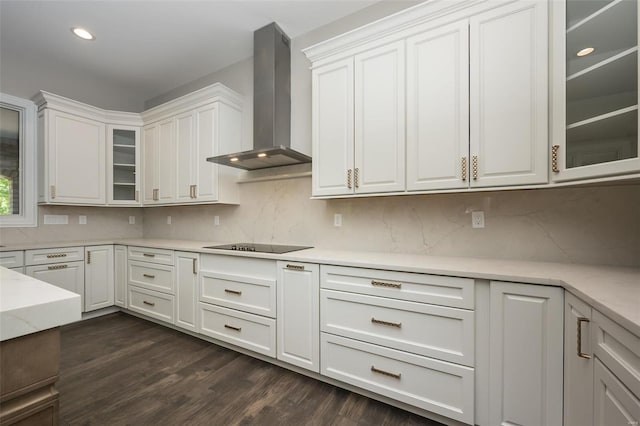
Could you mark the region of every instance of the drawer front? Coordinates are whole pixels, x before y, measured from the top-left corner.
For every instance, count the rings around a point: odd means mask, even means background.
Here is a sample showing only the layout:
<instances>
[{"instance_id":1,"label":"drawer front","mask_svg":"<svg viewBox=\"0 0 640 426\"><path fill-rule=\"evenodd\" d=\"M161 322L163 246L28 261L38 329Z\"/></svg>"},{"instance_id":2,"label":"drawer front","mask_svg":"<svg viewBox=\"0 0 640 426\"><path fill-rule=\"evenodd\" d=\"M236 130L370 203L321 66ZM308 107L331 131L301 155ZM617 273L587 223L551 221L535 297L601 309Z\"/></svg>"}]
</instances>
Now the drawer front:
<instances>
[{"instance_id":1,"label":"drawer front","mask_svg":"<svg viewBox=\"0 0 640 426\"><path fill-rule=\"evenodd\" d=\"M388 347L470 366L474 366L474 311L388 299L321 289L321 331L352 338Z\"/></svg>"},{"instance_id":2,"label":"drawer front","mask_svg":"<svg viewBox=\"0 0 640 426\"><path fill-rule=\"evenodd\" d=\"M128 292L127 305L130 310L173 324L174 322L175 301L174 296L133 286L128 286Z\"/></svg>"},{"instance_id":3,"label":"drawer front","mask_svg":"<svg viewBox=\"0 0 640 426\"><path fill-rule=\"evenodd\" d=\"M264 316L275 318L276 314L276 280L262 279L249 276L234 275L207 271L201 271L200 301Z\"/></svg>"},{"instance_id":4,"label":"drawer front","mask_svg":"<svg viewBox=\"0 0 640 426\"><path fill-rule=\"evenodd\" d=\"M625 329L595 310L593 312L593 319L594 325L593 329L595 336L592 340L595 344L594 354L598 358L625 384L637 397L640 397L640 339Z\"/></svg>"},{"instance_id":5,"label":"drawer front","mask_svg":"<svg viewBox=\"0 0 640 426\"><path fill-rule=\"evenodd\" d=\"M0 266L8 268L18 268L24 266L24 251L9 251L7 252L0 252Z\"/></svg>"},{"instance_id":6,"label":"drawer front","mask_svg":"<svg viewBox=\"0 0 640 426\"><path fill-rule=\"evenodd\" d=\"M337 336L321 333L321 374L403 402L469 424L474 424L474 369L382 347Z\"/></svg>"},{"instance_id":7,"label":"drawer front","mask_svg":"<svg viewBox=\"0 0 640 426\"><path fill-rule=\"evenodd\" d=\"M128 260L136 260L166 265L174 265L174 252L171 250L151 248L130 246L128 248Z\"/></svg>"},{"instance_id":8,"label":"drawer front","mask_svg":"<svg viewBox=\"0 0 640 426\"><path fill-rule=\"evenodd\" d=\"M128 284L152 290L163 292L171 294L175 294L174 272L174 267L165 265L151 264L144 262L128 261Z\"/></svg>"},{"instance_id":9,"label":"drawer front","mask_svg":"<svg viewBox=\"0 0 640 426\"><path fill-rule=\"evenodd\" d=\"M276 356L276 325L275 320L238 311L206 304L200 302L200 329L202 334L272 357Z\"/></svg>"},{"instance_id":10,"label":"drawer front","mask_svg":"<svg viewBox=\"0 0 640 426\"><path fill-rule=\"evenodd\" d=\"M25 265L37 265L66 262L83 261L84 259L84 247L65 247L61 248L42 249L32 250L25 250Z\"/></svg>"},{"instance_id":11,"label":"drawer front","mask_svg":"<svg viewBox=\"0 0 640 426\"><path fill-rule=\"evenodd\" d=\"M469 309L474 309L474 279L389 271L369 269L321 265L321 284L322 288L384 297L445 306Z\"/></svg>"},{"instance_id":12,"label":"drawer front","mask_svg":"<svg viewBox=\"0 0 640 426\"><path fill-rule=\"evenodd\" d=\"M236 275L240 277L252 277L256 279L271 280L275 281L277 276L277 268L275 260L264 259L223 255L202 254L201 257L201 271L211 272L215 273L231 275ZM244 279L239 280L244 282Z\"/></svg>"},{"instance_id":13,"label":"drawer front","mask_svg":"<svg viewBox=\"0 0 640 426\"><path fill-rule=\"evenodd\" d=\"M637 425L640 420L640 400L627 389L621 381L596 358L594 365L594 380L595 384L594 395L594 404L593 424L606 426L615 425Z\"/></svg>"}]
</instances>

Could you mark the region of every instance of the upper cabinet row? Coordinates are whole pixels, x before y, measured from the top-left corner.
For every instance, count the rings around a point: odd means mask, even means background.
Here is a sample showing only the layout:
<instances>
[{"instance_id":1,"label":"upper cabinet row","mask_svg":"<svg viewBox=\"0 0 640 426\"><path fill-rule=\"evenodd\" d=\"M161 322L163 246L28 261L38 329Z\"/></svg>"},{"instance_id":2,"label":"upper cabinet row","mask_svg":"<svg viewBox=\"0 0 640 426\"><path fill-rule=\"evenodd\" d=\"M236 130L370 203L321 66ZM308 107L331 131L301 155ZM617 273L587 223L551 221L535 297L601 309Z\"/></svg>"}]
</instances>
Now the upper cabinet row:
<instances>
[{"instance_id":1,"label":"upper cabinet row","mask_svg":"<svg viewBox=\"0 0 640 426\"><path fill-rule=\"evenodd\" d=\"M580 178L591 178L640 171L637 148L637 3L633 0L586 2L570 0L566 13L602 14L599 10L583 11L588 7L620 7L628 16L624 21L626 37L614 47L615 53L605 53L608 47L598 44L595 48L608 58L626 53L628 69L616 76L610 74L574 87L568 82L577 71L566 77L564 69L573 67L574 47L567 47L566 64L563 44L598 43L609 36L612 21L603 21L598 25L605 34L592 30L579 41L571 41L575 25L563 22L565 5L558 2L521 1L488 3L460 2L457 8L428 2L304 50L312 63L313 197L385 193L409 193L489 187L546 186L551 176L552 182ZM577 130L576 114L598 115L598 108L609 108L600 119L622 116L594 129ZM558 111L556 92L561 91L563 102L566 82L567 106ZM549 120L564 129L549 141ZM611 162L607 168L586 170L587 158L593 163ZM554 76L562 74L561 89L549 75L550 69ZM560 62L549 56L558 50L564 52ZM549 109L549 93L553 94L553 108ZM578 106L571 96L585 100ZM586 125L596 119L583 117ZM559 166L566 157L566 167Z\"/></svg>"},{"instance_id":2,"label":"upper cabinet row","mask_svg":"<svg viewBox=\"0 0 640 426\"><path fill-rule=\"evenodd\" d=\"M240 150L242 97L218 83L198 91L139 114L103 110L42 91L35 100L39 108L38 120L39 150L39 202L50 204L109 205L134 206L164 204L209 203L238 203L235 170L226 169L205 161L207 157Z\"/></svg>"}]
</instances>

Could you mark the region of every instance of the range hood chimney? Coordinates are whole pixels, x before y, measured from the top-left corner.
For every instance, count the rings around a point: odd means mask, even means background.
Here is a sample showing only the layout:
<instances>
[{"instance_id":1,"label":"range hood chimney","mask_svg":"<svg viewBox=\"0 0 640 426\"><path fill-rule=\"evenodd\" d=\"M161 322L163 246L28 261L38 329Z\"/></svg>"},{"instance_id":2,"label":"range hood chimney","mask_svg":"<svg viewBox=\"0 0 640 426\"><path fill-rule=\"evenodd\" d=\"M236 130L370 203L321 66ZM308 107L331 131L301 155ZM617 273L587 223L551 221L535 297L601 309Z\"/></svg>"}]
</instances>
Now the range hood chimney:
<instances>
[{"instance_id":1,"label":"range hood chimney","mask_svg":"<svg viewBox=\"0 0 640 426\"><path fill-rule=\"evenodd\" d=\"M253 170L311 162L311 158L290 148L290 129L291 115L290 92L291 73L290 68L290 40L274 22L254 32L254 95L253 99L254 115L253 135L254 149L237 153L207 158L207 161L247 170Z\"/></svg>"}]
</instances>

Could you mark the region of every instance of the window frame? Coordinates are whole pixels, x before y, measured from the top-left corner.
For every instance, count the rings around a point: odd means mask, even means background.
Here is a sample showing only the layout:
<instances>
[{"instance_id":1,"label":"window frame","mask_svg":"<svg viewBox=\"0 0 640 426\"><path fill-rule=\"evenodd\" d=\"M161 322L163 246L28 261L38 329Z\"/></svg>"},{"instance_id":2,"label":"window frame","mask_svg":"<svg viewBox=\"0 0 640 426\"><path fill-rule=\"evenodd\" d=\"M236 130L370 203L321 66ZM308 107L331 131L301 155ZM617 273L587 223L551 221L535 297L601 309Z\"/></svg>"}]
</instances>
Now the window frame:
<instances>
[{"instance_id":1,"label":"window frame","mask_svg":"<svg viewBox=\"0 0 640 426\"><path fill-rule=\"evenodd\" d=\"M36 106L32 101L6 94L0 92L0 106L20 112L20 188L20 214L6 215L0 215L0 227L37 227L37 162L36 139L36 118L37 110Z\"/></svg>"}]
</instances>

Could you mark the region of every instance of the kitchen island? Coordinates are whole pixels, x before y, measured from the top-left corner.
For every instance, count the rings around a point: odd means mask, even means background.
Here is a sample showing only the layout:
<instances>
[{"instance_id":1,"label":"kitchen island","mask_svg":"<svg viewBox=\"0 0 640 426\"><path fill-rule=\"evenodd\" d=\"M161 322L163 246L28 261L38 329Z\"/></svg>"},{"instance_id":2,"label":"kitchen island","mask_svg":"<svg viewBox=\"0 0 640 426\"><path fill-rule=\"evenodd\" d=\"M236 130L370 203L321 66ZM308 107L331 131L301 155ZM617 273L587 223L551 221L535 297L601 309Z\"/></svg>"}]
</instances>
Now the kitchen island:
<instances>
[{"instance_id":1,"label":"kitchen island","mask_svg":"<svg viewBox=\"0 0 640 426\"><path fill-rule=\"evenodd\" d=\"M55 387L59 369L60 337L59 326L81 320L81 304L79 295L5 268L0 268L0 424L58 424L58 393Z\"/></svg>"}]
</instances>

